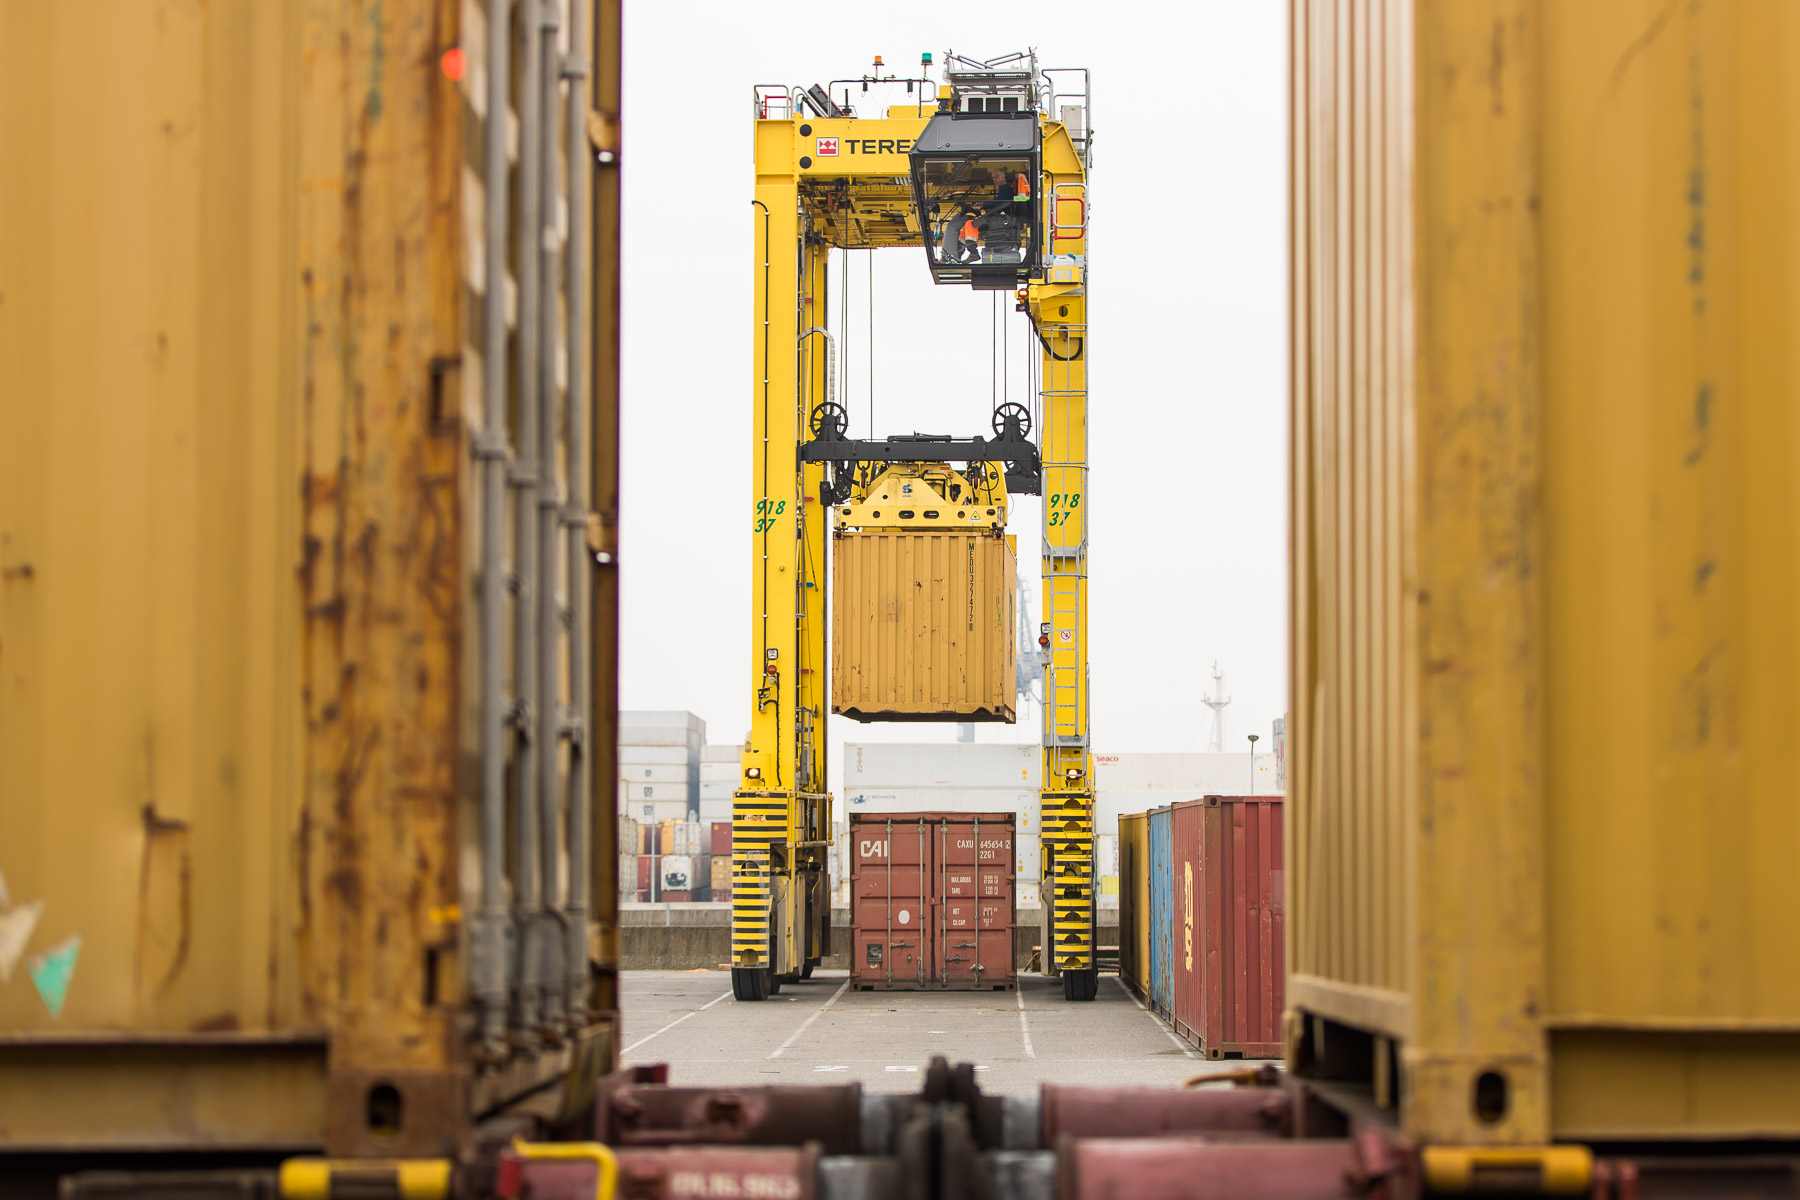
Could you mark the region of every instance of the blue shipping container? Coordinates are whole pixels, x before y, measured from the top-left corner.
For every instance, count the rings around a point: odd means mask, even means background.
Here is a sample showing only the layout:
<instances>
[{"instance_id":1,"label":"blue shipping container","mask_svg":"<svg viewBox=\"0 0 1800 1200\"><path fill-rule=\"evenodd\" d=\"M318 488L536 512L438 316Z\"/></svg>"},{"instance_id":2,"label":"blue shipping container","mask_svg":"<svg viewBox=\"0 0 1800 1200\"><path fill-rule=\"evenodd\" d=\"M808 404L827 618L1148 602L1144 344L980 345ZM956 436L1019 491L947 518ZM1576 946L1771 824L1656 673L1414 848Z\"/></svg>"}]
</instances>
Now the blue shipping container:
<instances>
[{"instance_id":1,"label":"blue shipping container","mask_svg":"<svg viewBox=\"0 0 1800 1200\"><path fill-rule=\"evenodd\" d=\"M1148 937L1150 962L1150 1005L1158 1013L1169 1020L1173 1018L1173 854L1171 808L1165 807L1148 812L1148 857L1150 905Z\"/></svg>"}]
</instances>

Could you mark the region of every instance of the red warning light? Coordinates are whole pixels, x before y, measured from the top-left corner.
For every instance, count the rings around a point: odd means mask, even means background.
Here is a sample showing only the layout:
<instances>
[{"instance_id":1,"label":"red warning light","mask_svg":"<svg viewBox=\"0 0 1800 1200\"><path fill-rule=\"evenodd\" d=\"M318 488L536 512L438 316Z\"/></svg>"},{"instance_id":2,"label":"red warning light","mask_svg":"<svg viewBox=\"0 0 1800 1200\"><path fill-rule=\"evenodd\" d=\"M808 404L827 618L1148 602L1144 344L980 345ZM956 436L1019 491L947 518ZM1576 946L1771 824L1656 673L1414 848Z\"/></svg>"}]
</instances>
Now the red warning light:
<instances>
[{"instance_id":1,"label":"red warning light","mask_svg":"<svg viewBox=\"0 0 1800 1200\"><path fill-rule=\"evenodd\" d=\"M458 47L452 47L444 52L440 61L443 74L452 81L460 81L464 78L465 70L465 59L464 52Z\"/></svg>"}]
</instances>

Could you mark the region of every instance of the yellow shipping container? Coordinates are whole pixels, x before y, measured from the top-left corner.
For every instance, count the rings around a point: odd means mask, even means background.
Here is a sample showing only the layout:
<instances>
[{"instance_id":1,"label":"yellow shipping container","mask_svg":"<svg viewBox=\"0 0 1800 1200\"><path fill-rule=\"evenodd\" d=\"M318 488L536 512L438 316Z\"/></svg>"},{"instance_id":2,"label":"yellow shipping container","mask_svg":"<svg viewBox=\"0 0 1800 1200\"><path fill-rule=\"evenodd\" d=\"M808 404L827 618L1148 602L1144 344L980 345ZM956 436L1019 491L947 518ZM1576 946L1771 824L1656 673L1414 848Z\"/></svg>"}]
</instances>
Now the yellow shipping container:
<instances>
[{"instance_id":1,"label":"yellow shipping container","mask_svg":"<svg viewBox=\"0 0 1800 1200\"><path fill-rule=\"evenodd\" d=\"M1306 1075L1330 1049L1333 1078L1362 1077L1411 1137L1460 1144L1800 1135L1800 438L1800 7L1782 2L1295 0L1292 6L1292 695L1289 942L1290 1066Z\"/></svg>"},{"instance_id":2,"label":"yellow shipping container","mask_svg":"<svg viewBox=\"0 0 1800 1200\"><path fill-rule=\"evenodd\" d=\"M1120 815L1118 822L1119 875L1117 884L1120 906L1120 977L1141 995L1148 996L1149 948L1149 911L1148 819L1146 813Z\"/></svg>"},{"instance_id":3,"label":"yellow shipping container","mask_svg":"<svg viewBox=\"0 0 1800 1200\"><path fill-rule=\"evenodd\" d=\"M1013 721L1016 690L1015 557L1011 539L992 533L887 530L840 532L833 542L832 712L865 721Z\"/></svg>"},{"instance_id":4,"label":"yellow shipping container","mask_svg":"<svg viewBox=\"0 0 1800 1200\"><path fill-rule=\"evenodd\" d=\"M555 723L586 706L588 589L586 446L556 436L583 427L610 438L610 412L574 399L588 338L585 288L520 297L509 341L568 351L543 362L549 469L527 467L495 526L482 519L483 488L514 459L506 393L533 394L489 337L510 241L545 245L540 228L487 238L490 185L481 61L490 52L478 6L449 2L380 6L252 0L199 5L0 0L0 1077L0 1150L270 1150L382 1156L443 1155L467 1145L475 1116L563 1076L585 1080L612 1058L613 996L592 986L588 954L611 958L615 903L611 768L592 773ZM559 178L585 131L583 82L547 110L556 134L520 157ZM547 751L526 759L499 706L536 666L533 711L552 701ZM517 626L561 594L576 619L519 661ZM527 580L527 597L485 603L489 548ZM582 744L612 762L611 685ZM611 297L614 248L601 241L595 292ZM585 191L567 202L577 246L586 244ZM542 811L506 808L506 771ZM616 37L595 86L616 87ZM594 453L595 474L610 488L611 452ZM610 624L594 649L610 664Z\"/></svg>"}]
</instances>

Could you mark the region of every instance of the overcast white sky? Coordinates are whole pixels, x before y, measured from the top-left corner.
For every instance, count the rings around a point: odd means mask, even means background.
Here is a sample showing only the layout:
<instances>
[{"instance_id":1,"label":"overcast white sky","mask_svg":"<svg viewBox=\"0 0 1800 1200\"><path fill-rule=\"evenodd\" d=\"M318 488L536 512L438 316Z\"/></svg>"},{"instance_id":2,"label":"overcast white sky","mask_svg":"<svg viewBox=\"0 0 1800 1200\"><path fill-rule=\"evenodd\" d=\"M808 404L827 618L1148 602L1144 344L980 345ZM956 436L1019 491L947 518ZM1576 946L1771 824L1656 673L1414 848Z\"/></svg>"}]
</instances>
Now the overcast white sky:
<instances>
[{"instance_id":1,"label":"overcast white sky","mask_svg":"<svg viewBox=\"0 0 1800 1200\"><path fill-rule=\"evenodd\" d=\"M1215 0L1189 5L961 5L937 18L868 4L796 9L736 3L627 5L623 492L623 707L697 711L714 742L740 741L749 724L752 194L751 86L861 76L878 52L893 72L915 73L921 51L990 57L1035 44L1041 65L1090 67L1094 87L1090 323L1090 625L1093 741L1097 752L1205 749L1211 717L1200 701L1215 657L1228 678L1227 750L1240 750L1285 710L1285 4ZM853 434L867 428L869 399L868 270L873 258L875 432L985 432L994 384L991 296L931 283L918 249L852 255L847 353ZM831 720L832 757L844 741L953 741L955 726L869 725ZM1021 397L1029 334L1023 317L1007 312L1012 397ZM1035 576L1036 502L1015 512L1022 570ZM1036 711L1028 725L981 727L981 741L1036 741Z\"/></svg>"}]
</instances>

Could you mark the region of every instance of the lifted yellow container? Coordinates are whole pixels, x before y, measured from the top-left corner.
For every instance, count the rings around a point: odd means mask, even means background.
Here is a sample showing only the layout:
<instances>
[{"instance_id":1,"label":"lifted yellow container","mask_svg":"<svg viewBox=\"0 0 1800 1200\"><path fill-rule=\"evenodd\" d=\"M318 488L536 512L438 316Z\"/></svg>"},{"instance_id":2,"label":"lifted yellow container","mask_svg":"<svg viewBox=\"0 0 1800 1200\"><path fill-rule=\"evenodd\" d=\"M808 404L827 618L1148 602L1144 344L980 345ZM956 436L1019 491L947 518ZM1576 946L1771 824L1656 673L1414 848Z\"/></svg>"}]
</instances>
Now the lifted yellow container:
<instances>
[{"instance_id":1,"label":"lifted yellow container","mask_svg":"<svg viewBox=\"0 0 1800 1200\"><path fill-rule=\"evenodd\" d=\"M1016 690L1016 560L1010 539L991 531L868 530L840 532L833 542L832 712L865 721L1013 721Z\"/></svg>"},{"instance_id":2,"label":"lifted yellow container","mask_svg":"<svg viewBox=\"0 0 1800 1200\"><path fill-rule=\"evenodd\" d=\"M1295 1070L1366 1081L1412 1137L1457 1144L1800 1135L1800 417L1800 74L1800 9L1786 3L1295 1L1292 7L1292 738L1289 1052Z\"/></svg>"}]
</instances>

